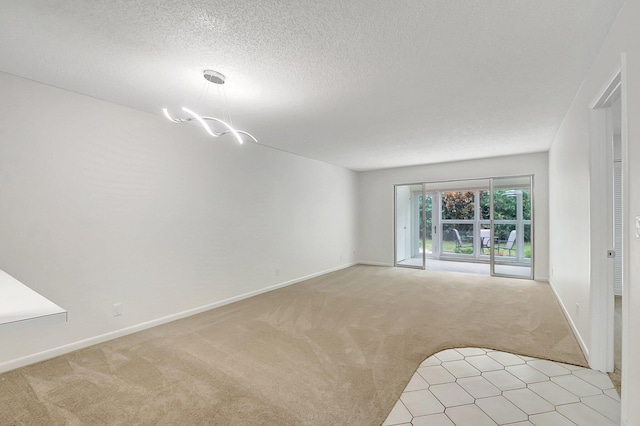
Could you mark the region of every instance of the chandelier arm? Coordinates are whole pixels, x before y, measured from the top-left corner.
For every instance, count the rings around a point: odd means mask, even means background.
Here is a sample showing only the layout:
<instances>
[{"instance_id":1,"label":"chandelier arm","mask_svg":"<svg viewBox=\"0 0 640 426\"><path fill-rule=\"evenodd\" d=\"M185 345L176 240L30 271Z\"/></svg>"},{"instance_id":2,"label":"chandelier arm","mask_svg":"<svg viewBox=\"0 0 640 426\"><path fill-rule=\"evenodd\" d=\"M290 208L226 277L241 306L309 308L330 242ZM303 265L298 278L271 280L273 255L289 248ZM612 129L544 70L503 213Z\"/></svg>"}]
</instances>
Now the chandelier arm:
<instances>
[{"instance_id":1,"label":"chandelier arm","mask_svg":"<svg viewBox=\"0 0 640 426\"><path fill-rule=\"evenodd\" d=\"M198 122L201 124L199 120L194 117L178 118L171 117L165 107L163 111L168 119L173 122L178 123L183 123ZM217 132L211 131L211 136L218 137L223 136L231 132L227 130L223 132ZM201 119L206 120L211 120L211 117L200 117Z\"/></svg>"},{"instance_id":2,"label":"chandelier arm","mask_svg":"<svg viewBox=\"0 0 640 426\"><path fill-rule=\"evenodd\" d=\"M206 116L201 118L204 120L208 120L216 122L220 124L221 124L228 129L228 130L223 133L225 134L230 133L237 139L238 143L243 144L243 141L239 134L239 132L226 122L220 119L214 117Z\"/></svg>"},{"instance_id":3,"label":"chandelier arm","mask_svg":"<svg viewBox=\"0 0 640 426\"><path fill-rule=\"evenodd\" d=\"M253 142L258 143L257 139L249 133L241 130L234 129L231 125L224 121L215 117L205 116L201 116L184 106L182 109L193 117L179 118L175 118L170 115L167 108L163 108L163 112L166 118L171 121L177 123L186 123L196 121L206 130L208 134L214 137L219 137L231 133L241 145L244 142L239 134L242 134L250 138ZM220 124L228 130L221 132L214 132L206 122L207 121L213 121Z\"/></svg>"},{"instance_id":4,"label":"chandelier arm","mask_svg":"<svg viewBox=\"0 0 640 426\"><path fill-rule=\"evenodd\" d=\"M212 131L212 130L206 122L204 118L199 115L191 110L185 107L182 107L182 110L193 116L204 128L211 136L217 137L217 134Z\"/></svg>"},{"instance_id":5,"label":"chandelier arm","mask_svg":"<svg viewBox=\"0 0 640 426\"><path fill-rule=\"evenodd\" d=\"M163 108L162 110L166 118L171 121L177 123L183 122L183 120L181 119L176 119L172 117L169 113L167 108Z\"/></svg>"},{"instance_id":6,"label":"chandelier arm","mask_svg":"<svg viewBox=\"0 0 640 426\"><path fill-rule=\"evenodd\" d=\"M237 130L237 133L242 134L247 136L253 140L253 142L258 143L257 139L254 136L247 132L241 130Z\"/></svg>"},{"instance_id":7,"label":"chandelier arm","mask_svg":"<svg viewBox=\"0 0 640 426\"><path fill-rule=\"evenodd\" d=\"M252 139L253 142L258 143L257 139L247 132L245 132L241 130L234 130L239 134L241 134L247 136ZM220 136L224 136L224 135L232 133L232 131L231 130L227 130L217 134Z\"/></svg>"}]
</instances>

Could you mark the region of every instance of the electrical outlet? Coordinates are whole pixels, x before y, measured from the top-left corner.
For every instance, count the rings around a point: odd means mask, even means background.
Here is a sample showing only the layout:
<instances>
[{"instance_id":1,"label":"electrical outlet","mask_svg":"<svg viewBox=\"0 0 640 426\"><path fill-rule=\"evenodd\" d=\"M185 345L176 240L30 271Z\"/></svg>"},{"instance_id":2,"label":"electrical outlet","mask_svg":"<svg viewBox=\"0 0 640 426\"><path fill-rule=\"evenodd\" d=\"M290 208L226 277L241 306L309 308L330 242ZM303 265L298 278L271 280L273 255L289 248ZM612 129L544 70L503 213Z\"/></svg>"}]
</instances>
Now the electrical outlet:
<instances>
[{"instance_id":1,"label":"electrical outlet","mask_svg":"<svg viewBox=\"0 0 640 426\"><path fill-rule=\"evenodd\" d=\"M342 262L343 258L343 254L340 255L340 259Z\"/></svg>"},{"instance_id":2,"label":"electrical outlet","mask_svg":"<svg viewBox=\"0 0 640 426\"><path fill-rule=\"evenodd\" d=\"M580 311L580 307L579 303L576 303L576 315L579 315Z\"/></svg>"},{"instance_id":3,"label":"electrical outlet","mask_svg":"<svg viewBox=\"0 0 640 426\"><path fill-rule=\"evenodd\" d=\"M280 269L278 268L276 269L275 270L275 275L277 278L280 274Z\"/></svg>"},{"instance_id":4,"label":"electrical outlet","mask_svg":"<svg viewBox=\"0 0 640 426\"><path fill-rule=\"evenodd\" d=\"M121 316L123 311L122 310L122 303L116 303L114 304L113 305L113 316Z\"/></svg>"}]
</instances>

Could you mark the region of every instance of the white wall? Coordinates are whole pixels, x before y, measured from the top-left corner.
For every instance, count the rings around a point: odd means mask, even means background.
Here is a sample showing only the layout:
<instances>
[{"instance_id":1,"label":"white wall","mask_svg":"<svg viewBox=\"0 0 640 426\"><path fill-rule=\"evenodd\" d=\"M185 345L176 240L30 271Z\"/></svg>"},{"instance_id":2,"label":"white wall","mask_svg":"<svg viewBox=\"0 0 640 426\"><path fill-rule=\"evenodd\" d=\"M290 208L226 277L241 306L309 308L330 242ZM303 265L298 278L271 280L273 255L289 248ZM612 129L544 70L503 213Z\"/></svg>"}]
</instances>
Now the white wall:
<instances>
[{"instance_id":1,"label":"white wall","mask_svg":"<svg viewBox=\"0 0 640 426\"><path fill-rule=\"evenodd\" d=\"M548 173L546 153L533 154L465 161L361 172L359 182L359 224L358 259L364 262L378 264L393 265L394 235L394 205L393 200L395 184L426 182L460 179L534 174L534 251L534 275L536 279L546 280L548 276Z\"/></svg>"},{"instance_id":2,"label":"white wall","mask_svg":"<svg viewBox=\"0 0 640 426\"><path fill-rule=\"evenodd\" d=\"M627 228L625 249L626 257L629 261L626 266L626 282L628 287L624 289L623 326L622 408L623 425L640 425L640 406L635 402L640 401L640 364L637 356L640 352L640 261L640 242L632 233L633 218L640 214L640 170L637 159L640 155L640 60L640 0L628 0L621 10L561 126L549 152L550 216L550 265L554 272L550 280L588 347L592 341L590 322L590 292L592 285L589 274L591 242L589 228L600 224L590 222L589 175L590 105L614 76L621 63L621 53L626 52L627 65L623 77L623 115L626 109L628 120L627 145L623 126L623 152L627 149L627 162L625 171ZM575 308L576 303L581 305L578 313ZM567 241L571 241L569 251Z\"/></svg>"},{"instance_id":3,"label":"white wall","mask_svg":"<svg viewBox=\"0 0 640 426\"><path fill-rule=\"evenodd\" d=\"M32 355L67 345L314 274L353 263L356 240L357 173L342 168L252 144L237 145L233 140L212 140L199 127L173 124L158 115L148 114L23 79L0 73L0 268L70 312L68 324L28 328L0 327L0 370L15 367L39 358ZM112 304L122 302L124 315L112 317Z\"/></svg>"}]
</instances>

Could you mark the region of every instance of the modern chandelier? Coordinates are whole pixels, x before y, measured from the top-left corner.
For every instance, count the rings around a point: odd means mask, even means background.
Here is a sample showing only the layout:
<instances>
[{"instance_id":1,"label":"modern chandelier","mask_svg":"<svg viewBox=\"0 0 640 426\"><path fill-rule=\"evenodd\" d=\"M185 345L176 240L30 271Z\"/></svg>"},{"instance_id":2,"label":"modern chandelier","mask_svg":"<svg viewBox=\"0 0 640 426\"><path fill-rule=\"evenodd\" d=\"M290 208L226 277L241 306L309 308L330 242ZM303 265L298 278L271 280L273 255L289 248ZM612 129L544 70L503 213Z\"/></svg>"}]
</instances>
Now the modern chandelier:
<instances>
[{"instance_id":1,"label":"modern chandelier","mask_svg":"<svg viewBox=\"0 0 640 426\"><path fill-rule=\"evenodd\" d=\"M232 125L221 119L213 117L200 115L188 108L182 106L182 111L190 116L183 118L175 118L170 115L167 108L163 108L163 112L167 119L173 122L178 123L198 122L205 130L208 134L214 137L220 137L229 134L235 137L238 143L243 144L242 134L254 142L258 142L256 138L247 132L233 128ZM209 82L218 85L223 85L225 82L225 77L222 73L212 70L204 70L204 78ZM215 128L211 127L208 122L214 123Z\"/></svg>"}]
</instances>

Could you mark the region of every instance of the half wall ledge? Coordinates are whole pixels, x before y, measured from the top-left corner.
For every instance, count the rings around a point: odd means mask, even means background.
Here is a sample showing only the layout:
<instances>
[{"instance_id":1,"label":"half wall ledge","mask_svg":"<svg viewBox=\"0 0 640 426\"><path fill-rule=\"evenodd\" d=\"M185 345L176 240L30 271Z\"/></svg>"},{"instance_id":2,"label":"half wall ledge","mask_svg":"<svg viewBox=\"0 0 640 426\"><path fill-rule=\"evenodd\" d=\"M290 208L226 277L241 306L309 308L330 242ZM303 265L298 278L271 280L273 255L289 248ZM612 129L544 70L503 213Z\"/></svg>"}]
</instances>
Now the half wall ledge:
<instances>
[{"instance_id":1,"label":"half wall ledge","mask_svg":"<svg viewBox=\"0 0 640 426\"><path fill-rule=\"evenodd\" d=\"M0 270L0 328L4 329L7 327L20 327L41 324L55 324L67 322L67 311L57 305L25 285L4 271Z\"/></svg>"}]
</instances>

